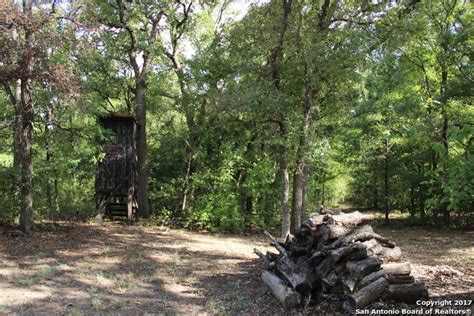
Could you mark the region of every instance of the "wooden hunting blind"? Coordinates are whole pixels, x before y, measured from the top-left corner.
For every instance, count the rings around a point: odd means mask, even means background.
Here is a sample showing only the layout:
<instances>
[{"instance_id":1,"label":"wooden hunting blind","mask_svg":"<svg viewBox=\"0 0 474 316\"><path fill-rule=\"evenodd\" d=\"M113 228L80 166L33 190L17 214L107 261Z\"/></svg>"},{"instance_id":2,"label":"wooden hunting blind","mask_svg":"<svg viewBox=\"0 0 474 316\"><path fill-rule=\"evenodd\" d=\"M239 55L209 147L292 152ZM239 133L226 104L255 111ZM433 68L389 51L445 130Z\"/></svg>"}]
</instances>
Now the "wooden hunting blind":
<instances>
[{"instance_id":1,"label":"wooden hunting blind","mask_svg":"<svg viewBox=\"0 0 474 316\"><path fill-rule=\"evenodd\" d=\"M108 136L104 144L105 157L98 165L96 171L95 194L96 202L96 210L98 214L105 210L105 215L110 216L119 216L126 217L131 220L136 210L136 181L137 169L135 137L136 131L136 121L132 116L119 114L113 114L99 119L100 126L107 131Z\"/></svg>"}]
</instances>

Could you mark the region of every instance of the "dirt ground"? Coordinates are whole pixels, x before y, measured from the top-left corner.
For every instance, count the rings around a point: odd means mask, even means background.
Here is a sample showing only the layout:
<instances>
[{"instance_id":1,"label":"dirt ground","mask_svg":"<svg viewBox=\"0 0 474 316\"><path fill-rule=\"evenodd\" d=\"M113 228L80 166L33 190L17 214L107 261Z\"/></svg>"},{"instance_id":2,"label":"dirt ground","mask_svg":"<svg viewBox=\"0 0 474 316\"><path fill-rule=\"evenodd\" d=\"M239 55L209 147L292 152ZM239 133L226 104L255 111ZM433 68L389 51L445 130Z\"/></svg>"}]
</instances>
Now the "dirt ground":
<instances>
[{"instance_id":1,"label":"dirt ground","mask_svg":"<svg viewBox=\"0 0 474 316\"><path fill-rule=\"evenodd\" d=\"M280 314L284 312L260 280L260 264L253 252L254 247L264 250L271 249L263 236L220 236L156 227L127 226L115 223L101 224L77 224L63 223L40 227L32 237L13 237L3 233L0 237L0 315L14 313L21 315L38 314L48 315L119 314L138 315L158 313L166 315L181 314ZM427 283L431 296L435 298L474 298L474 257L473 232L454 232L430 230L417 228L391 228L377 227L378 232L395 240L402 249L405 259L413 262L413 275Z\"/></svg>"}]
</instances>

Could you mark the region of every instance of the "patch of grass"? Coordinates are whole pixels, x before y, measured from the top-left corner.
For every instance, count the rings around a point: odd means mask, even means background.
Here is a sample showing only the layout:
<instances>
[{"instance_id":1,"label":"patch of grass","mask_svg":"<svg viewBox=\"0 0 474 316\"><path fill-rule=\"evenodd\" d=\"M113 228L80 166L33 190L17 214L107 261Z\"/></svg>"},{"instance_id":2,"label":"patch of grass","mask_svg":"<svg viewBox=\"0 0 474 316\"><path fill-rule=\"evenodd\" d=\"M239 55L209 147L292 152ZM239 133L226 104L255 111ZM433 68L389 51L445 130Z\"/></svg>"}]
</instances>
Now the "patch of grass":
<instances>
[{"instance_id":1,"label":"patch of grass","mask_svg":"<svg viewBox=\"0 0 474 316\"><path fill-rule=\"evenodd\" d=\"M119 293L123 294L123 293L127 292L130 286L130 281L124 278L120 277L116 277L114 281L117 289Z\"/></svg>"},{"instance_id":2,"label":"patch of grass","mask_svg":"<svg viewBox=\"0 0 474 316\"><path fill-rule=\"evenodd\" d=\"M53 251L50 249L44 249L40 250L37 254L38 257L40 258L44 258L51 257L53 255Z\"/></svg>"},{"instance_id":3,"label":"patch of grass","mask_svg":"<svg viewBox=\"0 0 474 316\"><path fill-rule=\"evenodd\" d=\"M63 272L53 267L48 267L46 268L42 268L39 272L39 276L42 278L46 279L50 279L55 277L61 274Z\"/></svg>"},{"instance_id":4,"label":"patch of grass","mask_svg":"<svg viewBox=\"0 0 474 316\"><path fill-rule=\"evenodd\" d=\"M91 295L97 294L98 290L96 287L90 287L88 290L89 295L93 296Z\"/></svg>"},{"instance_id":5,"label":"patch of grass","mask_svg":"<svg viewBox=\"0 0 474 316\"><path fill-rule=\"evenodd\" d=\"M112 247L108 246L103 249L103 254L106 255L111 254L116 250Z\"/></svg>"},{"instance_id":6,"label":"patch of grass","mask_svg":"<svg viewBox=\"0 0 474 316\"><path fill-rule=\"evenodd\" d=\"M225 315L226 313L226 308L224 303L211 299L207 302L206 306L210 313L214 315Z\"/></svg>"},{"instance_id":7,"label":"patch of grass","mask_svg":"<svg viewBox=\"0 0 474 316\"><path fill-rule=\"evenodd\" d=\"M16 284L23 288L28 288L38 283L39 281L40 280L36 277L32 276L25 276L21 278L16 280Z\"/></svg>"},{"instance_id":8,"label":"patch of grass","mask_svg":"<svg viewBox=\"0 0 474 316\"><path fill-rule=\"evenodd\" d=\"M240 283L238 280L236 283L230 284L229 288L228 289L222 296L223 299L229 301L236 301L239 297L241 293L240 292Z\"/></svg>"},{"instance_id":9,"label":"patch of grass","mask_svg":"<svg viewBox=\"0 0 474 316\"><path fill-rule=\"evenodd\" d=\"M46 297L44 298L45 302L52 302L54 298L53 294L50 289L47 289L46 292Z\"/></svg>"},{"instance_id":10,"label":"patch of grass","mask_svg":"<svg viewBox=\"0 0 474 316\"><path fill-rule=\"evenodd\" d=\"M0 313L10 314L13 313L12 309L10 309L10 307L2 305L0 305Z\"/></svg>"},{"instance_id":11,"label":"patch of grass","mask_svg":"<svg viewBox=\"0 0 474 316\"><path fill-rule=\"evenodd\" d=\"M84 315L81 311L80 309L76 308L72 308L72 309L68 311L67 315L70 316L80 316Z\"/></svg>"},{"instance_id":12,"label":"patch of grass","mask_svg":"<svg viewBox=\"0 0 474 316\"><path fill-rule=\"evenodd\" d=\"M91 305L96 308L101 307L99 306L103 305L103 301L98 297L91 297L90 300Z\"/></svg>"},{"instance_id":13,"label":"patch of grass","mask_svg":"<svg viewBox=\"0 0 474 316\"><path fill-rule=\"evenodd\" d=\"M244 299L240 299L234 302L229 304L230 315L231 314L235 314L243 310L249 309L252 304L247 298L242 298Z\"/></svg>"},{"instance_id":14,"label":"patch of grass","mask_svg":"<svg viewBox=\"0 0 474 316\"><path fill-rule=\"evenodd\" d=\"M98 270L98 265L94 263L90 262L88 262L84 264L76 267L75 271L80 275L89 274L94 270Z\"/></svg>"},{"instance_id":15,"label":"patch of grass","mask_svg":"<svg viewBox=\"0 0 474 316\"><path fill-rule=\"evenodd\" d=\"M118 310L125 306L128 303L124 300L119 300L115 301L112 305L111 303L111 309L114 310Z\"/></svg>"},{"instance_id":16,"label":"patch of grass","mask_svg":"<svg viewBox=\"0 0 474 316\"><path fill-rule=\"evenodd\" d=\"M102 272L100 272L96 274L95 278L97 283L100 284L105 284L109 281L111 280L105 276Z\"/></svg>"},{"instance_id":17,"label":"patch of grass","mask_svg":"<svg viewBox=\"0 0 474 316\"><path fill-rule=\"evenodd\" d=\"M157 286L161 286L165 283L164 279L156 276L149 278L149 282L152 283L152 284Z\"/></svg>"},{"instance_id":18,"label":"patch of grass","mask_svg":"<svg viewBox=\"0 0 474 316\"><path fill-rule=\"evenodd\" d=\"M24 304L19 307L15 313L15 315L23 316L24 315L31 315L32 313L32 311L33 305L28 303L29 304Z\"/></svg>"},{"instance_id":19,"label":"patch of grass","mask_svg":"<svg viewBox=\"0 0 474 316\"><path fill-rule=\"evenodd\" d=\"M72 270L72 267L67 264L61 264L58 266L58 270L59 269L62 271L68 271Z\"/></svg>"},{"instance_id":20,"label":"patch of grass","mask_svg":"<svg viewBox=\"0 0 474 316\"><path fill-rule=\"evenodd\" d=\"M159 315L168 316L172 316L177 315L177 313L173 311L165 310L167 311L165 311L161 314ZM157 315L153 313L152 313L151 315Z\"/></svg>"},{"instance_id":21,"label":"patch of grass","mask_svg":"<svg viewBox=\"0 0 474 316\"><path fill-rule=\"evenodd\" d=\"M235 290L231 290L224 293L225 294L221 297L225 300L233 300L239 297L240 294L239 291Z\"/></svg>"}]
</instances>

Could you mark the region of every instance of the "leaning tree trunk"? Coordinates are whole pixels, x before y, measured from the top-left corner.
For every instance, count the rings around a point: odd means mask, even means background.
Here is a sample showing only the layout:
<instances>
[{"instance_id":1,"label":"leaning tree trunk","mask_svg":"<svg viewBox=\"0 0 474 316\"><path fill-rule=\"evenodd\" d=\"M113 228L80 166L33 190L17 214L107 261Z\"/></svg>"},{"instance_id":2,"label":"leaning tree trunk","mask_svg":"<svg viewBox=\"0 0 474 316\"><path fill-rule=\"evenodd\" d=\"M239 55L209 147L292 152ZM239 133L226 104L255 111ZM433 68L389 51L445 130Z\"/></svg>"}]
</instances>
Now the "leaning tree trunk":
<instances>
[{"instance_id":1,"label":"leaning tree trunk","mask_svg":"<svg viewBox=\"0 0 474 316\"><path fill-rule=\"evenodd\" d=\"M150 216L148 200L148 170L147 147L146 120L146 101L145 97L146 89L146 83L144 79L140 79L136 84L136 112L137 126L136 141L137 163L138 176L137 179L137 198L139 215L144 218L148 218Z\"/></svg>"}]
</instances>

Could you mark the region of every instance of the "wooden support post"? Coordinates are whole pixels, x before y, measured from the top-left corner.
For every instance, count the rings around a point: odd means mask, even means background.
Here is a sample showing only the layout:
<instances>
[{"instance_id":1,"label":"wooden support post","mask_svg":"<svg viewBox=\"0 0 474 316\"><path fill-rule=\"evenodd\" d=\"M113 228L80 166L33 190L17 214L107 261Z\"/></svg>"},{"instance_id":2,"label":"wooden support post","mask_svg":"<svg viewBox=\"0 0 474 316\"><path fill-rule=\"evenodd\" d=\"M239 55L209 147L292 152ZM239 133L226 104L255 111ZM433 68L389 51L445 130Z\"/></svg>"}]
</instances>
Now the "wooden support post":
<instances>
[{"instance_id":1,"label":"wooden support post","mask_svg":"<svg viewBox=\"0 0 474 316\"><path fill-rule=\"evenodd\" d=\"M127 199L127 218L130 223L132 221L133 199L133 186L129 186L128 190Z\"/></svg>"}]
</instances>

